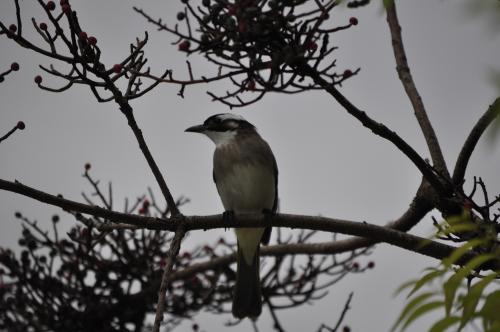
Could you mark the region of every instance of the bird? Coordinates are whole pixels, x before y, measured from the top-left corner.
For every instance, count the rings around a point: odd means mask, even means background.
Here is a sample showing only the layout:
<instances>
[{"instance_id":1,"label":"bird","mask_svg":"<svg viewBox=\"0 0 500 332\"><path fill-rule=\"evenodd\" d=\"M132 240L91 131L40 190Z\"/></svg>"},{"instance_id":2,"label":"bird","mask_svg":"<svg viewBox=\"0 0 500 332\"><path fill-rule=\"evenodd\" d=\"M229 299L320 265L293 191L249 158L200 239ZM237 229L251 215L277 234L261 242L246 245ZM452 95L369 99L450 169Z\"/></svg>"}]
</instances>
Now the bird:
<instances>
[{"instance_id":1,"label":"bird","mask_svg":"<svg viewBox=\"0 0 500 332\"><path fill-rule=\"evenodd\" d=\"M222 113L211 116L205 120L203 124L190 127L184 131L204 134L215 143L215 149L213 157L213 179L215 183L224 208L223 219L231 218L236 215L247 214L264 213L266 219L276 213L278 206L278 170L276 160L270 146L259 134L254 126L239 115L228 113ZM260 280L259 259L260 243L268 244L271 233L271 227L263 228L236 228L237 246L237 269L232 308L232 313L235 318L242 319L246 317L256 319L262 312L262 296Z\"/></svg>"}]
</instances>

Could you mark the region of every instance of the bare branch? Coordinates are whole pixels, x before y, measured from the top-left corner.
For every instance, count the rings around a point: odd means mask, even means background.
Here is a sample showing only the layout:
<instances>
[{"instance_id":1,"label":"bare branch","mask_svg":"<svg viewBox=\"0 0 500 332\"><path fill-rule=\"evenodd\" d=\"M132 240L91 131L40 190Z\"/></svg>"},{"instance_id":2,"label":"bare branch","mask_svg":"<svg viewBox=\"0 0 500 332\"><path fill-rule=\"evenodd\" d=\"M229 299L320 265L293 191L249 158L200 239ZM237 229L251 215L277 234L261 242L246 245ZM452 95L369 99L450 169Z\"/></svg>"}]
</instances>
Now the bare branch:
<instances>
[{"instance_id":1,"label":"bare branch","mask_svg":"<svg viewBox=\"0 0 500 332\"><path fill-rule=\"evenodd\" d=\"M472 129L467 138L462 148L456 161L452 179L454 184L458 185L463 183L463 182L470 157L483 133L492 122L496 118L500 115L500 97L498 97L489 107L485 113L481 117Z\"/></svg>"},{"instance_id":2,"label":"bare branch","mask_svg":"<svg viewBox=\"0 0 500 332\"><path fill-rule=\"evenodd\" d=\"M457 248L389 228L363 222L356 222L317 216L311 216L284 214L277 214L270 221L261 214L240 215L229 222L223 220L222 215L200 216L184 216L180 215L165 219L121 213L94 206L87 205L51 195L23 185L18 182L11 182L0 179L0 189L18 193L51 205L58 206L66 210L88 214L108 219L112 221L125 223L150 229L176 231L182 226L186 231L193 230L203 230L232 227L261 227L270 226L295 228L340 233L364 237L376 242L384 242L437 259L442 259L448 256ZM476 256L473 252L469 252L456 263L461 265ZM289 253L288 248L284 247L276 247L274 254L279 254L283 255ZM500 262L495 261L484 264L484 268L500 268ZM311 252L299 252L308 254Z\"/></svg>"},{"instance_id":3,"label":"bare branch","mask_svg":"<svg viewBox=\"0 0 500 332\"><path fill-rule=\"evenodd\" d=\"M448 178L450 177L437 137L430 121L427 115L424 104L413 80L407 60L406 52L405 51L401 34L401 29L397 15L395 1L386 7L387 13L387 19L392 39L392 44L397 67L396 67L400 80L413 107L415 115L419 124L428 146L434 166L440 173Z\"/></svg>"},{"instance_id":4,"label":"bare branch","mask_svg":"<svg viewBox=\"0 0 500 332\"><path fill-rule=\"evenodd\" d=\"M327 82L317 71L305 64L302 64L299 69L314 80L318 84L321 86L341 104L348 113L352 115L362 123L366 127L372 130L373 133L390 141L402 152L407 156L420 171L424 177L438 193L445 194L449 191L442 182L439 175L435 171L412 147L395 132L391 130L383 124L375 121L368 116L365 112L359 109L348 100L334 85Z\"/></svg>"},{"instance_id":5,"label":"bare branch","mask_svg":"<svg viewBox=\"0 0 500 332\"><path fill-rule=\"evenodd\" d=\"M165 310L165 298L167 289L173 279L172 276L172 270L177 256L179 252L181 243L183 238L185 234L185 230L182 225L177 229L177 230L169 248L168 255L164 271L162 278L158 295L158 304L157 304L155 320L154 321L153 332L159 332L161 323L163 319L163 314Z\"/></svg>"}]
</instances>

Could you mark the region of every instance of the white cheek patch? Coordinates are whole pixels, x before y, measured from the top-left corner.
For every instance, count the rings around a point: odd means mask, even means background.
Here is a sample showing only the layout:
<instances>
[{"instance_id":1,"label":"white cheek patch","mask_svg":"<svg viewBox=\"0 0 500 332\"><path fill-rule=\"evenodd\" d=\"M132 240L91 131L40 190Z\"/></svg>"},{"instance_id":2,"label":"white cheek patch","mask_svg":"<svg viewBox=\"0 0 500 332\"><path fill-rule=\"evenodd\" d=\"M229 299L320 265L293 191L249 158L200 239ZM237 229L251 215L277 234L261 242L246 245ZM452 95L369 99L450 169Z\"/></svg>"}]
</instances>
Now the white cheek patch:
<instances>
[{"instance_id":1,"label":"white cheek patch","mask_svg":"<svg viewBox=\"0 0 500 332\"><path fill-rule=\"evenodd\" d=\"M216 145L218 147L228 144L231 144L235 138L236 134L236 131L207 131L205 132L204 132Z\"/></svg>"}]
</instances>

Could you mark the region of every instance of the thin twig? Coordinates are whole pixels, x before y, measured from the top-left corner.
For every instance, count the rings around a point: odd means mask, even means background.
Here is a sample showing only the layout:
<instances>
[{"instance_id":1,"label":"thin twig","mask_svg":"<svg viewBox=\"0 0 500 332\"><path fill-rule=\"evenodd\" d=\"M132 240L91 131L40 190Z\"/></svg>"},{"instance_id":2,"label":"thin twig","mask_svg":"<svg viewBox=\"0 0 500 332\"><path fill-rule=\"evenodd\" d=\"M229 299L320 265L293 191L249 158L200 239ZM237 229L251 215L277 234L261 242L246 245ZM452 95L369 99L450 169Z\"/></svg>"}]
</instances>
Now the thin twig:
<instances>
[{"instance_id":1,"label":"thin twig","mask_svg":"<svg viewBox=\"0 0 500 332\"><path fill-rule=\"evenodd\" d=\"M340 325L343 321L347 312L350 308L350 304L353 296L353 292L352 291L349 295L347 300L345 304L342 312L338 320L336 325L333 330L337 332L340 326Z\"/></svg>"},{"instance_id":2,"label":"thin twig","mask_svg":"<svg viewBox=\"0 0 500 332\"><path fill-rule=\"evenodd\" d=\"M181 225L177 230L173 239L170 246L166 263L162 278L160 287L158 295L158 300L155 319L154 321L153 332L159 332L161 323L163 319L163 314L165 310L166 291L173 279L172 276L172 271L175 261L180 249L181 243L186 231Z\"/></svg>"},{"instance_id":3,"label":"thin twig","mask_svg":"<svg viewBox=\"0 0 500 332\"><path fill-rule=\"evenodd\" d=\"M500 114L500 97L498 97L489 107L474 126L468 136L458 156L455 166L452 178L453 183L457 185L461 184L464 179L469 160L480 138L487 128Z\"/></svg>"}]
</instances>

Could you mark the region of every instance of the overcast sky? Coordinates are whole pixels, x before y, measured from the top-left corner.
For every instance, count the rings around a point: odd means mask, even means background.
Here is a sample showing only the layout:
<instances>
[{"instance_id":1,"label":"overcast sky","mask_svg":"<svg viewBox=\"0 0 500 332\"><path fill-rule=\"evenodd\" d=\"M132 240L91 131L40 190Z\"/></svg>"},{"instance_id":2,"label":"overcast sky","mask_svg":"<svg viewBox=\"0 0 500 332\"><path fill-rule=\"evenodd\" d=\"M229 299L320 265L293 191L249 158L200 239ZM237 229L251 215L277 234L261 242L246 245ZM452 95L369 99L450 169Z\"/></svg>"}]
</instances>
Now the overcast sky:
<instances>
[{"instance_id":1,"label":"overcast sky","mask_svg":"<svg viewBox=\"0 0 500 332\"><path fill-rule=\"evenodd\" d=\"M268 95L260 103L235 111L254 124L273 149L280 170L279 184L281 211L288 213L315 214L383 225L405 211L420 182L419 172L400 151L362 126L324 92L312 92L294 96ZM22 68L0 84L0 136L21 120L25 121L27 128L0 144L0 179L15 180L53 194L61 193L67 198L82 201L81 192L91 190L81 176L85 162L92 162L92 174L104 182L113 181L116 203L126 196L133 198L144 193L148 186L159 192L150 171L124 118L114 103L98 104L86 87L76 87L59 95L42 91L33 82L33 77L40 73L37 64L51 64L46 59L15 46L6 38L0 38L0 71L16 60ZM464 1L399 1L399 15L410 66L439 139L448 165L452 165L470 128L499 93L487 78L491 69L500 70L500 35L493 32L485 17L472 19L463 13ZM199 123L212 114L230 111L223 105L211 102L206 92L208 86L189 86L183 100L177 96L178 86L162 85L145 97L133 102L138 122L174 196L186 195L192 202L182 208L182 213L203 215L223 212L211 175L213 144L204 136L183 133L186 127ZM357 10L337 10L330 19L343 25L351 16L358 16L360 25L334 35L338 70L361 68L360 74L344 84L341 91L356 105L394 130L418 151L427 157L426 146L396 73L387 24L375 0L373 5ZM359 263L375 260L376 268L364 274L349 277L332 287L328 297L312 305L281 313L284 327L291 331L313 330L321 323L334 324L349 291L355 291L352 307L345 321L355 331L387 331L399 314L404 298L392 298L393 291L401 284L437 262L387 245L379 245L372 256ZM146 51L154 71L173 68L178 77L186 77L185 58L171 43L175 39L167 33L159 33L131 10L134 5L172 22L181 6L180 1L76 0L71 3L78 12L81 24L88 33L97 36L104 63L109 66L120 61L128 53L128 44L147 30L151 37ZM61 211L11 193L0 192L0 246L15 247L21 229L13 216L18 210L48 226L51 215ZM491 193L500 193L500 148L482 140L472 158L467 174L469 180L474 175L483 177ZM217 331L229 316L216 318L205 314L198 317L198 322L206 331ZM30 1L21 1L27 31L30 17L43 18L41 10ZM15 23L12 1L2 0L0 4L0 18L5 24ZM195 75L208 75L216 69L191 55ZM222 234L221 230L191 235L189 243L198 243ZM429 235L433 230L429 217L411 233ZM269 316L265 311L259 323L262 332L270 329ZM423 331L430 325L427 320L415 324L409 331ZM59 87L62 83L44 75L44 82ZM70 216L63 216L64 226L69 227L75 223ZM247 321L234 330L252 330ZM225 91L220 84L214 91Z\"/></svg>"}]
</instances>

